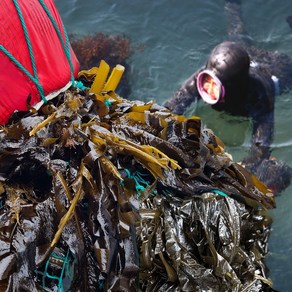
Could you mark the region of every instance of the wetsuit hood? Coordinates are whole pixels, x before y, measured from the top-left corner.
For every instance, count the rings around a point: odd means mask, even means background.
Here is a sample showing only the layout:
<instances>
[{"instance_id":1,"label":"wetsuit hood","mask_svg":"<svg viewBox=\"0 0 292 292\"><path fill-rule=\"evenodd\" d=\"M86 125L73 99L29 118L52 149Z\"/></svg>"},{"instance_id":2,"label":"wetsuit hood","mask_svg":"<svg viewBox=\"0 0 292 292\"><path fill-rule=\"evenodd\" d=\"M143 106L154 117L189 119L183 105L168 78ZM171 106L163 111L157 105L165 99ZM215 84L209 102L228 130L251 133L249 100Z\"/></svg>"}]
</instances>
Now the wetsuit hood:
<instances>
[{"instance_id":1,"label":"wetsuit hood","mask_svg":"<svg viewBox=\"0 0 292 292\"><path fill-rule=\"evenodd\" d=\"M212 51L207 62L206 66L206 70L212 71L215 75L221 82L224 88L225 92L225 97L223 101L226 103L233 103L237 100L242 99L246 95L246 91L248 87L249 70L250 64L250 59L248 54L246 50L241 46L235 42L225 41L216 46Z\"/></svg>"},{"instance_id":2,"label":"wetsuit hood","mask_svg":"<svg viewBox=\"0 0 292 292\"><path fill-rule=\"evenodd\" d=\"M217 77L223 84L231 81L235 81L239 79L245 79L248 75L250 63L250 59L248 54L244 48L237 43L233 42L226 41L216 46L211 53L207 63L206 68L214 72Z\"/></svg>"}]
</instances>

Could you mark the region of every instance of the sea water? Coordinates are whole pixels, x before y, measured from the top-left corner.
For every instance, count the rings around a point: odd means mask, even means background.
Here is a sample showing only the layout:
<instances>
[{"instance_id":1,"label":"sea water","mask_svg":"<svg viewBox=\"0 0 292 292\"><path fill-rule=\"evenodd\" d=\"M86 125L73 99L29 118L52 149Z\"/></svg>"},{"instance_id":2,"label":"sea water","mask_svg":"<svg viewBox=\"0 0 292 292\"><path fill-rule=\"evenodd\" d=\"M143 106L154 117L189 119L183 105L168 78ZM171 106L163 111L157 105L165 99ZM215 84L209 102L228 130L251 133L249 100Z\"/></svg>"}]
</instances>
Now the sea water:
<instances>
[{"instance_id":1,"label":"sea water","mask_svg":"<svg viewBox=\"0 0 292 292\"><path fill-rule=\"evenodd\" d=\"M161 104L172 95L182 82L205 63L210 52L214 46L226 38L226 18L224 12L224 0L218 0L106 0L54 0L57 6L68 32L81 36L99 32L112 35L124 35L130 38L134 52L129 60L130 68L130 84L132 92L130 98L144 101L153 100ZM285 20L287 16L292 14L292 0L251 0L242 2L242 16L246 29L256 46L269 50L276 50L288 54L292 59L292 30ZM280 291L292 291L292 185L276 198L277 208L271 211L274 222L269 242L269 253L267 257L267 264L270 270L270 276L274 284L274 288ZM192 105L187 114L195 114L200 116L207 127L211 128L215 133L226 145L226 151L232 154L235 161L240 161L247 152L250 144L250 122L216 112L202 103ZM275 108L275 129L272 147L272 154L277 158L283 160L292 166L292 92L277 98Z\"/></svg>"}]
</instances>

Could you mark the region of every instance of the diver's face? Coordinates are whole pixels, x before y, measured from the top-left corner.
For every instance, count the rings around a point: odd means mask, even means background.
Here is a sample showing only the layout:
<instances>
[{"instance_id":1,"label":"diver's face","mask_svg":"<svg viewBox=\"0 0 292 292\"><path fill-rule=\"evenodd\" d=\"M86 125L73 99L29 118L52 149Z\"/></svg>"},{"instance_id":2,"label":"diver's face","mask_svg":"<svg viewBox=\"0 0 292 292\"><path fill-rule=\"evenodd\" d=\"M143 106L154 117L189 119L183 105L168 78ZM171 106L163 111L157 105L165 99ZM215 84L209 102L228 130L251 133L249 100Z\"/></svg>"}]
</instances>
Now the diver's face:
<instances>
[{"instance_id":1,"label":"diver's face","mask_svg":"<svg viewBox=\"0 0 292 292\"><path fill-rule=\"evenodd\" d=\"M211 99L216 100L218 100L220 96L220 88L213 78L211 76L207 75L206 75L203 80L203 82L202 86L205 92L209 95Z\"/></svg>"}]
</instances>

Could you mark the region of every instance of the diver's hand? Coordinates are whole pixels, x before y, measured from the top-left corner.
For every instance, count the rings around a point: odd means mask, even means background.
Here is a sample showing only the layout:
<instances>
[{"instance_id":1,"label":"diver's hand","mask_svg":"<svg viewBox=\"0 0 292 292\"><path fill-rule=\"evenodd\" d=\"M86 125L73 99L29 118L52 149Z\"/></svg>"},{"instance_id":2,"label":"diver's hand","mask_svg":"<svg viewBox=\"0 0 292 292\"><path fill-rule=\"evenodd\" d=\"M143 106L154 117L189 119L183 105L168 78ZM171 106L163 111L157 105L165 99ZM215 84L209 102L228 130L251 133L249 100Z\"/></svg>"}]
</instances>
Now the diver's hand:
<instances>
[{"instance_id":1,"label":"diver's hand","mask_svg":"<svg viewBox=\"0 0 292 292\"><path fill-rule=\"evenodd\" d=\"M292 177L292 168L284 162L273 157L269 159L265 159L260 162L257 167L253 167L251 173L253 174L269 188L276 195L280 193L286 189L291 183ZM247 165L246 167L249 171L250 170Z\"/></svg>"},{"instance_id":2,"label":"diver's hand","mask_svg":"<svg viewBox=\"0 0 292 292\"><path fill-rule=\"evenodd\" d=\"M269 147L260 145L252 145L252 146L247 157L245 157L242 161L242 165L246 168L253 173L255 173L257 168L264 159L269 159L270 157L270 151L271 151Z\"/></svg>"}]
</instances>

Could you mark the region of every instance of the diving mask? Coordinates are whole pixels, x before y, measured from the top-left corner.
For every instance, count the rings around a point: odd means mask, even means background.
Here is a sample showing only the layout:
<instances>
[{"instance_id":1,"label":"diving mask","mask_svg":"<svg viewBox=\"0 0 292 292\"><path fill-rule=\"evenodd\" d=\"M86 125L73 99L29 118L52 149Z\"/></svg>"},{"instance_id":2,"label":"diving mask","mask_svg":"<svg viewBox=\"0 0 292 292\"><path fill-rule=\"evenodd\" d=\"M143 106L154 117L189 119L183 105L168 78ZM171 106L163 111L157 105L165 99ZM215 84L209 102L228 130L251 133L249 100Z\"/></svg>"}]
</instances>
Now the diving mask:
<instances>
[{"instance_id":1,"label":"diving mask","mask_svg":"<svg viewBox=\"0 0 292 292\"><path fill-rule=\"evenodd\" d=\"M200 72L197 78L197 88L200 95L205 102L209 104L216 104L219 100L223 98L225 94L225 90L224 87L221 82L216 76L213 71L209 70L202 70L204 71Z\"/></svg>"}]
</instances>

